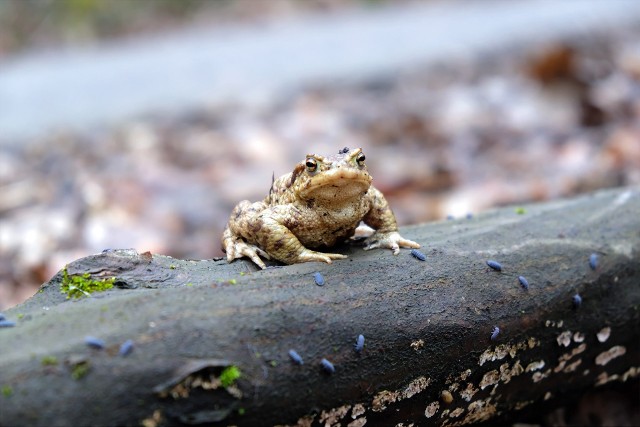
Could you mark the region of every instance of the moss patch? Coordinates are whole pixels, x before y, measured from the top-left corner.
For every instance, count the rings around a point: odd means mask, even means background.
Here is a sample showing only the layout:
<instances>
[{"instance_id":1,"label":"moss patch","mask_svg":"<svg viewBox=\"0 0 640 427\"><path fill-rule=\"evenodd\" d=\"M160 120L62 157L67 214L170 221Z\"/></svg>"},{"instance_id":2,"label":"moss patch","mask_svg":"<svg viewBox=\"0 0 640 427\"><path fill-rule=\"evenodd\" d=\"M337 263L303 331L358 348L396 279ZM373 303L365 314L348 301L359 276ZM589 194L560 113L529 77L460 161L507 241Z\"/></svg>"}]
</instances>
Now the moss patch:
<instances>
[{"instance_id":1,"label":"moss patch","mask_svg":"<svg viewBox=\"0 0 640 427\"><path fill-rule=\"evenodd\" d=\"M115 277L102 279L98 280L92 279L90 273L85 273L81 275L69 275L66 267L62 270L63 276L61 287L61 292L67 294L67 298L78 298L84 296L90 296L92 292L101 292L113 288L115 281Z\"/></svg>"},{"instance_id":2,"label":"moss patch","mask_svg":"<svg viewBox=\"0 0 640 427\"><path fill-rule=\"evenodd\" d=\"M56 357L54 356L44 356L41 360L41 361L42 366L54 366L58 364L58 361Z\"/></svg>"},{"instance_id":3,"label":"moss patch","mask_svg":"<svg viewBox=\"0 0 640 427\"><path fill-rule=\"evenodd\" d=\"M4 387L3 385L1 392L3 396L8 398L9 397L13 395L13 390L11 386L5 385Z\"/></svg>"},{"instance_id":4,"label":"moss patch","mask_svg":"<svg viewBox=\"0 0 640 427\"><path fill-rule=\"evenodd\" d=\"M90 370L90 366L88 362L82 362L73 366L71 372L71 377L75 380L79 380L86 376Z\"/></svg>"},{"instance_id":5,"label":"moss patch","mask_svg":"<svg viewBox=\"0 0 640 427\"><path fill-rule=\"evenodd\" d=\"M222 386L226 388L232 386L235 382L235 381L241 377L241 373L238 367L234 365L225 368L222 372L219 378Z\"/></svg>"}]
</instances>

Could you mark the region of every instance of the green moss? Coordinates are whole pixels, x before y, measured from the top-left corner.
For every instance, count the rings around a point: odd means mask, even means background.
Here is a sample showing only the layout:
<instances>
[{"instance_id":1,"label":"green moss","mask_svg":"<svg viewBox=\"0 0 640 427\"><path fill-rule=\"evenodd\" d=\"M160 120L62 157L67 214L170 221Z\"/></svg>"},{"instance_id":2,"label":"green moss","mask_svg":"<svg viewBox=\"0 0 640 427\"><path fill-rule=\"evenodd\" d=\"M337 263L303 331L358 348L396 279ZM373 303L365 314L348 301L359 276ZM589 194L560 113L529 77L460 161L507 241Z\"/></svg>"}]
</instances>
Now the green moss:
<instances>
[{"instance_id":1,"label":"green moss","mask_svg":"<svg viewBox=\"0 0 640 427\"><path fill-rule=\"evenodd\" d=\"M235 285L237 283L236 279L231 279L227 282L230 283L231 285Z\"/></svg>"},{"instance_id":2,"label":"green moss","mask_svg":"<svg viewBox=\"0 0 640 427\"><path fill-rule=\"evenodd\" d=\"M6 385L2 387L1 392L3 396L7 398L13 395L13 390L11 386Z\"/></svg>"},{"instance_id":3,"label":"green moss","mask_svg":"<svg viewBox=\"0 0 640 427\"><path fill-rule=\"evenodd\" d=\"M192 287L193 285L193 283L186 283L187 288L188 287Z\"/></svg>"},{"instance_id":4,"label":"green moss","mask_svg":"<svg viewBox=\"0 0 640 427\"><path fill-rule=\"evenodd\" d=\"M75 380L79 380L86 376L89 371L90 367L89 363L87 362L83 362L77 364L73 366L71 373L72 378Z\"/></svg>"},{"instance_id":5,"label":"green moss","mask_svg":"<svg viewBox=\"0 0 640 427\"><path fill-rule=\"evenodd\" d=\"M169 268L173 270L176 269L176 266L172 264L172 265L169 266Z\"/></svg>"},{"instance_id":6,"label":"green moss","mask_svg":"<svg viewBox=\"0 0 640 427\"><path fill-rule=\"evenodd\" d=\"M53 366L58 364L58 361L56 357L54 356L44 356L41 360L42 367L43 366Z\"/></svg>"},{"instance_id":7,"label":"green moss","mask_svg":"<svg viewBox=\"0 0 640 427\"><path fill-rule=\"evenodd\" d=\"M522 215L526 213L526 209L522 207L516 207L515 209L515 213L519 215Z\"/></svg>"},{"instance_id":8,"label":"green moss","mask_svg":"<svg viewBox=\"0 0 640 427\"><path fill-rule=\"evenodd\" d=\"M107 290L113 288L115 281L115 277L107 278L99 280L92 279L90 273L85 273L81 275L69 275L66 267L62 270L63 276L61 287L61 292L67 294L67 298L78 298L82 296L89 296L93 292L98 292Z\"/></svg>"},{"instance_id":9,"label":"green moss","mask_svg":"<svg viewBox=\"0 0 640 427\"><path fill-rule=\"evenodd\" d=\"M19 320L23 318L24 318L24 314L23 313L19 313L17 316L18 321Z\"/></svg>"},{"instance_id":10,"label":"green moss","mask_svg":"<svg viewBox=\"0 0 640 427\"><path fill-rule=\"evenodd\" d=\"M238 367L234 365L225 368L222 372L220 376L221 385L226 388L233 385L237 379L241 378L241 373Z\"/></svg>"},{"instance_id":11,"label":"green moss","mask_svg":"<svg viewBox=\"0 0 640 427\"><path fill-rule=\"evenodd\" d=\"M245 408L241 407L237 409L237 411L240 416L244 415L246 411Z\"/></svg>"}]
</instances>

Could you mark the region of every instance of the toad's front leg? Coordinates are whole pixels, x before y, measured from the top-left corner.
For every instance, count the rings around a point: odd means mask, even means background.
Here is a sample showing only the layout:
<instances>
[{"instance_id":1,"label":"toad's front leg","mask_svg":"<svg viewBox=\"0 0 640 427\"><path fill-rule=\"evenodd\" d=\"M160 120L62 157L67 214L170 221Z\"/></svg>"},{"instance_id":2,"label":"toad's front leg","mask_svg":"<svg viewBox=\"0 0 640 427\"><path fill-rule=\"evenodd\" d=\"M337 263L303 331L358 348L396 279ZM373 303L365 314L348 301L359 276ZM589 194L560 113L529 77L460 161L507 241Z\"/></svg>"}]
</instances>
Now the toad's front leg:
<instances>
[{"instance_id":1,"label":"toad's front leg","mask_svg":"<svg viewBox=\"0 0 640 427\"><path fill-rule=\"evenodd\" d=\"M376 230L375 233L365 240L365 250L377 248L390 248L395 256L399 253L400 247L415 248L421 248L418 243L402 237L399 233L395 216L381 192L371 186L367 194L371 202L371 208L364 218L364 222Z\"/></svg>"},{"instance_id":2,"label":"toad's front leg","mask_svg":"<svg viewBox=\"0 0 640 427\"><path fill-rule=\"evenodd\" d=\"M413 248L420 248L420 245L416 242L403 238L397 231L389 232L376 232L364 241L365 245L364 250L368 250L376 248L388 248L392 250L394 255L398 254L400 250L400 247Z\"/></svg>"}]
</instances>

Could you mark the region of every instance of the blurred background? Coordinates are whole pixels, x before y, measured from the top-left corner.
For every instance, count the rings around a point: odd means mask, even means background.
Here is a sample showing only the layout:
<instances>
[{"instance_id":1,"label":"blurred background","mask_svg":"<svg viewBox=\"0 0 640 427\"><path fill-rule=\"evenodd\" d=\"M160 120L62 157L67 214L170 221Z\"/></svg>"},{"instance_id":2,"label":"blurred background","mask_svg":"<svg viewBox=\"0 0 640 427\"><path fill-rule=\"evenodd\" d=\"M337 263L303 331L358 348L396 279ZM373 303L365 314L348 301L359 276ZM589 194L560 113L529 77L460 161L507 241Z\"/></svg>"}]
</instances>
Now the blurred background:
<instances>
[{"instance_id":1,"label":"blurred background","mask_svg":"<svg viewBox=\"0 0 640 427\"><path fill-rule=\"evenodd\" d=\"M308 153L335 153L344 146L363 147L375 185L387 195L401 225L473 214L495 206L547 200L599 189L640 183L640 2L620 0L522 1L255 0L1 0L0 11L0 309L11 307L33 294L39 286L70 261L109 248L132 248L184 258L205 259L222 255L219 238L232 208L240 199L259 200L266 195L272 178L288 172Z\"/></svg>"},{"instance_id":2,"label":"blurred background","mask_svg":"<svg viewBox=\"0 0 640 427\"><path fill-rule=\"evenodd\" d=\"M374 183L387 196L401 225L474 214L496 206L549 200L604 188L640 184L640 3L636 0L519 0L423 1L401 0L178 0L0 0L0 310L22 302L69 261L110 248L131 248L183 258L204 259L221 256L220 237L232 207L242 199L257 201L267 194L272 175L286 174L308 153L335 153L344 146L363 147ZM638 421L638 413L623 406L635 401L613 396L597 416L619 425L617 415ZM549 424L563 425L568 415L557 411L546 418ZM573 421L592 404L571 411Z\"/></svg>"}]
</instances>

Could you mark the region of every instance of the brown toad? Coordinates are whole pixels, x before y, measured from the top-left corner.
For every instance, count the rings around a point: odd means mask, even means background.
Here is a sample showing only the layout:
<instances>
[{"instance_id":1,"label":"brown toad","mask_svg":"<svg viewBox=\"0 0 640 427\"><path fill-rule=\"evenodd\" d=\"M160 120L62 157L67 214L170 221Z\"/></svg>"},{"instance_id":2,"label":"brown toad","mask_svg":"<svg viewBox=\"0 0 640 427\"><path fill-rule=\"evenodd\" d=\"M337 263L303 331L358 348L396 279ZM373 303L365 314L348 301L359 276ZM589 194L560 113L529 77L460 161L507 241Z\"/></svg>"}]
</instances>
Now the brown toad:
<instances>
[{"instance_id":1,"label":"brown toad","mask_svg":"<svg viewBox=\"0 0 640 427\"><path fill-rule=\"evenodd\" d=\"M395 217L382 193L371 185L372 178L367 171L364 154L360 148L354 149L343 148L336 156L326 157L310 154L289 173L273 181L268 195L263 201L251 203L245 199L234 208L222 237L223 250L227 253L227 261L246 256L259 266L265 268L260 256L268 259L272 258L287 264L315 261L331 263L331 259L342 259L348 256L340 254L319 252L311 249L329 248L350 238L361 221L375 229L375 233L365 240L365 250L376 248L391 248L394 254L399 254L399 247L420 248L418 243L403 238L399 233Z\"/></svg>"}]
</instances>

